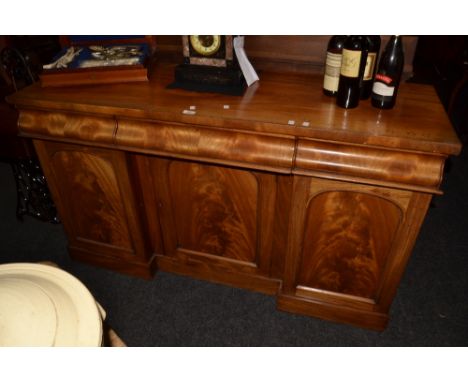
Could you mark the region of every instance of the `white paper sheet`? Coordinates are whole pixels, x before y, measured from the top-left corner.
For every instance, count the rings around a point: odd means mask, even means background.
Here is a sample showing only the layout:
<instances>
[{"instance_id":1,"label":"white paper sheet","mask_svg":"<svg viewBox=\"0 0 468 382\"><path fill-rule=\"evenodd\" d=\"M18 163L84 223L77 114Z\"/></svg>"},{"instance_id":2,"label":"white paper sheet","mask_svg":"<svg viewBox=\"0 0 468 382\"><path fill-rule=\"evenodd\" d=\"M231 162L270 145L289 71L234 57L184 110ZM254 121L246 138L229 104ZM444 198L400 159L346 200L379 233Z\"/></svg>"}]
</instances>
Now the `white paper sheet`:
<instances>
[{"instance_id":1,"label":"white paper sheet","mask_svg":"<svg viewBox=\"0 0 468 382\"><path fill-rule=\"evenodd\" d=\"M239 36L234 38L233 42L236 55L238 62L248 86L259 80L259 78L255 70L248 59L244 49L244 36Z\"/></svg>"}]
</instances>

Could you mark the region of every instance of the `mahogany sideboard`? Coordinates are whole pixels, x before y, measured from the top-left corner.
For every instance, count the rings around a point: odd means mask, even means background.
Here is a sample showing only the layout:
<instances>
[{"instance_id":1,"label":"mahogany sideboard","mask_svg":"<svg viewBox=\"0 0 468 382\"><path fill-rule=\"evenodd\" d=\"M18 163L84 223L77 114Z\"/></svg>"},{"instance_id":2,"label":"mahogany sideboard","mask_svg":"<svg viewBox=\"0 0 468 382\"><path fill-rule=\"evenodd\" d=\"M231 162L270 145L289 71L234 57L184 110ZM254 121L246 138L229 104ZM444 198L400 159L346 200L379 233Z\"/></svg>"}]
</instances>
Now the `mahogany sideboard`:
<instances>
[{"instance_id":1,"label":"mahogany sideboard","mask_svg":"<svg viewBox=\"0 0 468 382\"><path fill-rule=\"evenodd\" d=\"M433 194L439 194L444 164L448 156L458 154L461 147L434 89L430 86L406 83L401 85L396 106L393 110L378 110L363 100L357 109L346 110L335 106L334 99L321 94L322 75L261 71L261 80L240 97L165 88L173 81L174 64L163 63L156 64L150 82L123 84L46 88L35 84L9 97L19 110L19 128L22 136L32 138L67 234L72 258L133 275L149 278L159 269L274 295L279 309L378 330L385 329L390 307Z\"/></svg>"}]
</instances>

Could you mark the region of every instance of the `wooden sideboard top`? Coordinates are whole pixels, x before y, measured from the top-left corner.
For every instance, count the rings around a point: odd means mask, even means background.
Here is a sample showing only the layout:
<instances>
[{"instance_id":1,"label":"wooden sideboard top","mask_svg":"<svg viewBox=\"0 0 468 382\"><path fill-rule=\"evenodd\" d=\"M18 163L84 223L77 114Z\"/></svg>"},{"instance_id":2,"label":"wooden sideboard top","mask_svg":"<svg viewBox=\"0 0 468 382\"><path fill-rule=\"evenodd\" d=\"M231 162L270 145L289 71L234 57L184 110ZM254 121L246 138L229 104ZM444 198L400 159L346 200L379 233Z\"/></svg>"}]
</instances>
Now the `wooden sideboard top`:
<instances>
[{"instance_id":1,"label":"wooden sideboard top","mask_svg":"<svg viewBox=\"0 0 468 382\"><path fill-rule=\"evenodd\" d=\"M358 108L347 110L337 107L334 99L322 94L322 76L313 74L289 74L263 71L259 72L260 81L249 88L242 97L207 93L200 93L183 90L165 88L173 81L174 65L169 63L161 63L154 66L150 82L139 83L49 88L41 88L39 84L35 84L8 97L8 101L20 108L32 108L113 116L120 118L132 118L181 123L278 135L300 137L442 154L442 155L459 154L461 145L451 125L447 115L433 87L426 85L406 83L401 84L395 108L391 110L380 110L372 107L369 100L360 102ZM196 115L183 114L192 106L196 107ZM223 105L229 105L228 110ZM305 121L308 126L302 126Z\"/></svg>"}]
</instances>

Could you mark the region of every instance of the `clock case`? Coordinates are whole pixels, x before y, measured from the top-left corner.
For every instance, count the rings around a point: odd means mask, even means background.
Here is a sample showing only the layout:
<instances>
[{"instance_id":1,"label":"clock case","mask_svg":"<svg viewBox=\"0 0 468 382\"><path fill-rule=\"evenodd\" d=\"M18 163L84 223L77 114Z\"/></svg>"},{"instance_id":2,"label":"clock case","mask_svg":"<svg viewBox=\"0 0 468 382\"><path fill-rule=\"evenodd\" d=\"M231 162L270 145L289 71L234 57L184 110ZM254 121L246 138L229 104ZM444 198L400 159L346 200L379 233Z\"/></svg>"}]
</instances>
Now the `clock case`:
<instances>
[{"instance_id":1,"label":"clock case","mask_svg":"<svg viewBox=\"0 0 468 382\"><path fill-rule=\"evenodd\" d=\"M224 93L242 93L246 86L244 78L234 53L233 42L233 36L221 36L221 45L217 52L210 56L204 56L196 52L191 45L189 36L186 35L182 37L182 46L184 63L179 65L175 69L175 79L177 84L190 90L195 90L218 91Z\"/></svg>"}]
</instances>

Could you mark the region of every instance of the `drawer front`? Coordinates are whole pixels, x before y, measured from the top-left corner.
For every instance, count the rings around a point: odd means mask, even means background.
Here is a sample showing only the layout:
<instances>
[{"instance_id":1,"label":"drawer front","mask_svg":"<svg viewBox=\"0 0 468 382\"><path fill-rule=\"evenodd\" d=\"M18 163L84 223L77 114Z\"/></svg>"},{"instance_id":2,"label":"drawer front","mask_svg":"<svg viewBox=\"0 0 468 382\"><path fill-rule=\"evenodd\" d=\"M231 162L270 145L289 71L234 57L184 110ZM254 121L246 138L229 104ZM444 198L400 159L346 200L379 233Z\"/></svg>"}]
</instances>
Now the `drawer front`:
<instances>
[{"instance_id":1,"label":"drawer front","mask_svg":"<svg viewBox=\"0 0 468 382\"><path fill-rule=\"evenodd\" d=\"M286 173L290 173L294 156L295 144L295 138L274 136L216 129L201 126L137 121L133 120L119 120L116 138L116 144L122 148L184 159L193 159L199 161L231 165L242 167Z\"/></svg>"},{"instance_id":2,"label":"drawer front","mask_svg":"<svg viewBox=\"0 0 468 382\"><path fill-rule=\"evenodd\" d=\"M297 174L319 176L331 178L342 178L346 180L367 180L371 183L375 182L382 183L386 182L398 185L402 188L423 188L430 192L437 192L442 178L442 174L445 157L438 155L431 155L413 152L389 150L357 145L349 145L338 143L299 139L295 164L293 172Z\"/></svg>"},{"instance_id":3,"label":"drawer front","mask_svg":"<svg viewBox=\"0 0 468 382\"><path fill-rule=\"evenodd\" d=\"M100 117L59 112L49 112L34 110L21 110L18 123L21 134L26 136L41 137L47 139L90 142L92 144L112 144L117 127L115 118L105 117Z\"/></svg>"}]
</instances>

